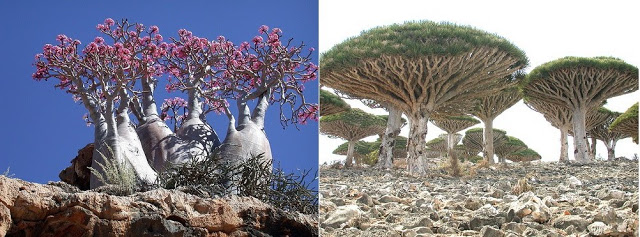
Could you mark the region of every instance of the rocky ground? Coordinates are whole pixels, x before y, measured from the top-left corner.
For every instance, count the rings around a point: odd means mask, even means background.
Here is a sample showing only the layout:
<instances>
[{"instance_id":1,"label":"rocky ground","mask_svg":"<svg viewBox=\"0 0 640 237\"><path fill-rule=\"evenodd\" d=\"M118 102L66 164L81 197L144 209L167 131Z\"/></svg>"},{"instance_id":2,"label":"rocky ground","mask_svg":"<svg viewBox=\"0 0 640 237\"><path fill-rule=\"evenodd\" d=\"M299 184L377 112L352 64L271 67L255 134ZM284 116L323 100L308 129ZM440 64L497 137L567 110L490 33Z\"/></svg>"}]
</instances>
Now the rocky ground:
<instances>
[{"instance_id":1,"label":"rocky ground","mask_svg":"<svg viewBox=\"0 0 640 237\"><path fill-rule=\"evenodd\" d=\"M372 169L347 169L321 168L320 181L320 233L322 237L341 236L638 236L638 161L601 161L587 165L551 163L515 164L477 169L477 175L455 178L433 171L430 176L420 178L412 177L402 170L381 171Z\"/></svg>"},{"instance_id":2,"label":"rocky ground","mask_svg":"<svg viewBox=\"0 0 640 237\"><path fill-rule=\"evenodd\" d=\"M126 196L118 196L90 191L81 191L77 188L61 182L56 182L45 185L32 183L0 175L0 236L318 236L317 219L312 215L306 215L295 212L288 212L271 206L251 197L202 198L174 190L158 189Z\"/></svg>"}]
</instances>

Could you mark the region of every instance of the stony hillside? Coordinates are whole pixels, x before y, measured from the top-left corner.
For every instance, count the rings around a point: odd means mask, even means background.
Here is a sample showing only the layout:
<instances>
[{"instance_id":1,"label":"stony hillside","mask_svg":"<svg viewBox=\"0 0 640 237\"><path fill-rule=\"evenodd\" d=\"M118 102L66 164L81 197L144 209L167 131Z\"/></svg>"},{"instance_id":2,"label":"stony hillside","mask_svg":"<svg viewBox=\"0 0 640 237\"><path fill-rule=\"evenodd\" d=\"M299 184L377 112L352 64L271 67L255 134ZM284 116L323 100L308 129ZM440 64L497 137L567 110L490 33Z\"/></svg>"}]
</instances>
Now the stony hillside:
<instances>
[{"instance_id":1,"label":"stony hillside","mask_svg":"<svg viewBox=\"0 0 640 237\"><path fill-rule=\"evenodd\" d=\"M474 177L453 178L446 175L432 173L429 177L419 178L409 177L402 170L382 171L370 169L341 169L325 168L321 169L320 187L321 193L320 209L321 237L344 236L584 236L638 236L638 161L611 161L583 165L553 163L515 164L479 169Z\"/></svg>"},{"instance_id":2,"label":"stony hillside","mask_svg":"<svg viewBox=\"0 0 640 237\"><path fill-rule=\"evenodd\" d=\"M306 236L318 236L317 220L314 216L286 212L250 197L234 197L215 199L203 198L173 190L158 189L126 196L116 196L90 191L81 191L72 186L59 182L46 185L36 184L0 176L0 236L281 236L285 235Z\"/></svg>"}]
</instances>

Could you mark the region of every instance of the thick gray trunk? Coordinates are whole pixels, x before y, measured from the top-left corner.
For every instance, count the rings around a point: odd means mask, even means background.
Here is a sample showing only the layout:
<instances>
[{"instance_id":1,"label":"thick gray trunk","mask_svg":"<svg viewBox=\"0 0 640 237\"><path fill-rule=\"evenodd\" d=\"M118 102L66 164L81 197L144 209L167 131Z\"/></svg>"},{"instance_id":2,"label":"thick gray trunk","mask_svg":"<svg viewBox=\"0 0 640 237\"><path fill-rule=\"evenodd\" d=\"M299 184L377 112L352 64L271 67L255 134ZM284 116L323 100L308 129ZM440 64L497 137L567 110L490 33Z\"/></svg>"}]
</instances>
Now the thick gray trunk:
<instances>
[{"instance_id":1,"label":"thick gray trunk","mask_svg":"<svg viewBox=\"0 0 640 237\"><path fill-rule=\"evenodd\" d=\"M457 142L457 140L454 133L450 133L447 135L448 141L447 146L447 151L449 158L453 176L460 176L460 170L458 158L454 155L453 149Z\"/></svg>"},{"instance_id":2,"label":"thick gray trunk","mask_svg":"<svg viewBox=\"0 0 640 237\"><path fill-rule=\"evenodd\" d=\"M150 184L156 183L155 182L157 175L155 171L151 167L147 160L143 149L141 143L135 130L131 125L126 108L124 110L119 112L117 119L117 128L119 141L123 156L131 165L137 176L143 183Z\"/></svg>"},{"instance_id":3,"label":"thick gray trunk","mask_svg":"<svg viewBox=\"0 0 640 237\"><path fill-rule=\"evenodd\" d=\"M494 159L493 128L493 118L488 118L485 122L484 120L485 127L483 131L483 152L484 158L489 164L493 164L495 163Z\"/></svg>"},{"instance_id":4,"label":"thick gray trunk","mask_svg":"<svg viewBox=\"0 0 640 237\"><path fill-rule=\"evenodd\" d=\"M101 116L104 120L99 122L101 123L96 125L96 137L102 137L102 139L95 141L95 146L94 150L99 152L94 152L91 167L97 171L98 173L105 174L104 169L99 164L106 165L106 159L110 159L110 162L117 162L121 163L124 162L121 152L121 150L115 118L113 112L113 102L107 102L106 109L107 113L105 117ZM90 188L93 189L105 185L92 173L90 177ZM97 134L99 132L105 132L105 134Z\"/></svg>"},{"instance_id":5,"label":"thick gray trunk","mask_svg":"<svg viewBox=\"0 0 640 237\"><path fill-rule=\"evenodd\" d=\"M414 115L409 118L410 125L409 138L407 146L407 168L410 175L416 175L418 176L425 175L427 170L426 153L426 142L425 140L427 132L428 115Z\"/></svg>"},{"instance_id":6,"label":"thick gray trunk","mask_svg":"<svg viewBox=\"0 0 640 237\"><path fill-rule=\"evenodd\" d=\"M389 113L386 130L382 137L381 144L379 149L378 160L375 167L385 168L383 169L389 169L393 167L393 151L395 144L395 139L401 131L402 123L402 111L398 109L392 107L388 107Z\"/></svg>"},{"instance_id":7,"label":"thick gray trunk","mask_svg":"<svg viewBox=\"0 0 640 237\"><path fill-rule=\"evenodd\" d=\"M572 121L574 134L574 149L575 147L574 156L576 161L581 162L590 162L590 156L589 156L585 124L586 114L586 109L578 108L574 110L572 117Z\"/></svg>"},{"instance_id":8,"label":"thick gray trunk","mask_svg":"<svg viewBox=\"0 0 640 237\"><path fill-rule=\"evenodd\" d=\"M615 159L615 148L617 141L618 140L610 140L612 141L605 142L606 148L607 146L608 156L608 160L612 160Z\"/></svg>"},{"instance_id":9,"label":"thick gray trunk","mask_svg":"<svg viewBox=\"0 0 640 237\"><path fill-rule=\"evenodd\" d=\"M189 90L188 97L188 107L189 113L186 119L176 133L180 138L192 143L192 152L206 156L209 156L211 151L220 145L220 142L218 137L214 130L207 124L202 121L202 103L199 98L199 93L195 90ZM195 87L198 87L196 83Z\"/></svg>"},{"instance_id":10,"label":"thick gray trunk","mask_svg":"<svg viewBox=\"0 0 640 237\"><path fill-rule=\"evenodd\" d=\"M560 136L560 141L561 145L559 161L562 162L567 162L569 161L568 156L568 129L566 128L560 128L561 138Z\"/></svg>"},{"instance_id":11,"label":"thick gray trunk","mask_svg":"<svg viewBox=\"0 0 640 237\"><path fill-rule=\"evenodd\" d=\"M272 166L272 156L269 142L264 131L251 121L247 122L249 123L239 125L237 128L229 130L225 139L218 149L218 154L221 160L222 164L230 166L236 166L255 156L262 154L263 156L260 161L265 165ZM233 184L229 179L223 183L231 193L237 194L236 184ZM235 182L238 182L238 176L234 177Z\"/></svg>"},{"instance_id":12,"label":"thick gray trunk","mask_svg":"<svg viewBox=\"0 0 640 237\"><path fill-rule=\"evenodd\" d=\"M597 140L595 137L591 137L591 140L589 148L589 155L591 160L595 160L596 156L596 152Z\"/></svg>"},{"instance_id":13,"label":"thick gray trunk","mask_svg":"<svg viewBox=\"0 0 640 237\"><path fill-rule=\"evenodd\" d=\"M352 167L353 165L353 157L354 149L356 141L348 141L348 145L347 156L345 162L345 167Z\"/></svg>"}]
</instances>

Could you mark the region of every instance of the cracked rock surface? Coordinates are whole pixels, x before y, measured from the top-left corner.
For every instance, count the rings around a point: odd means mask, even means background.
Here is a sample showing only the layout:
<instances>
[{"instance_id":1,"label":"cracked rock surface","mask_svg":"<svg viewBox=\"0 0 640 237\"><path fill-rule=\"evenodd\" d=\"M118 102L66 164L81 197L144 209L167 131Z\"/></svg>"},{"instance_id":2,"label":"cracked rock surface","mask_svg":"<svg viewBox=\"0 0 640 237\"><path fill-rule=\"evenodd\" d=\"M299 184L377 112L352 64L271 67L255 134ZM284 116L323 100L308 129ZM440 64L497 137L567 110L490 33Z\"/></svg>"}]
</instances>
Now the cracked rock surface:
<instances>
[{"instance_id":1,"label":"cracked rock surface","mask_svg":"<svg viewBox=\"0 0 640 237\"><path fill-rule=\"evenodd\" d=\"M320 168L320 233L322 237L365 236L638 236L638 161L619 160L615 161L600 161L588 164L562 163L514 163L479 169L476 175L458 178L448 176L436 171L425 177L411 177L404 170L348 169ZM526 188L515 186L527 184Z\"/></svg>"},{"instance_id":2,"label":"cracked rock surface","mask_svg":"<svg viewBox=\"0 0 640 237\"><path fill-rule=\"evenodd\" d=\"M203 198L177 191L161 189L138 193L128 196L116 196L89 191L83 191L57 183L57 185L42 185L0 176L0 236L281 236L285 235L318 236L317 220L314 216L287 212L270 206L252 197L231 197L215 199Z\"/></svg>"}]
</instances>

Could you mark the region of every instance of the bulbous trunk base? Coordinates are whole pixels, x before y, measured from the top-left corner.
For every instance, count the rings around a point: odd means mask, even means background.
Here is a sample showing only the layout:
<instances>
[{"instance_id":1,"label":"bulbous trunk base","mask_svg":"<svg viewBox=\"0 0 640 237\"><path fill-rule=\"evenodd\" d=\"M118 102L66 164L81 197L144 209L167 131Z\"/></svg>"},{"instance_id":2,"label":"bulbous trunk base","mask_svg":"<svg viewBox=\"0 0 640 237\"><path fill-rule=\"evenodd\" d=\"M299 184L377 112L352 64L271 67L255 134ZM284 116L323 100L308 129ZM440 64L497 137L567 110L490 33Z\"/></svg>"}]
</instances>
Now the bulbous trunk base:
<instances>
[{"instance_id":1,"label":"bulbous trunk base","mask_svg":"<svg viewBox=\"0 0 640 237\"><path fill-rule=\"evenodd\" d=\"M272 156L269 142L263 130L255 124L251 122L248 122L237 127L235 131L229 131L225 139L219 147L217 153L223 165L234 167L253 157L260 155L263 157L258 161L262 164L269 166L269 172L271 171L272 161ZM223 185L227 188L230 193L237 194L236 188L239 177L235 176L227 180L223 181ZM263 185L268 185L265 180Z\"/></svg>"}]
</instances>

